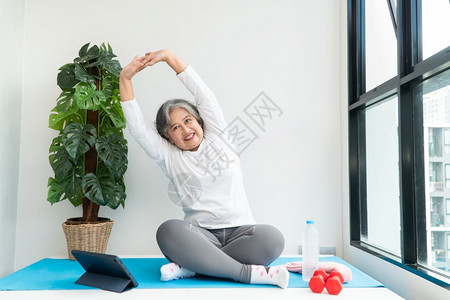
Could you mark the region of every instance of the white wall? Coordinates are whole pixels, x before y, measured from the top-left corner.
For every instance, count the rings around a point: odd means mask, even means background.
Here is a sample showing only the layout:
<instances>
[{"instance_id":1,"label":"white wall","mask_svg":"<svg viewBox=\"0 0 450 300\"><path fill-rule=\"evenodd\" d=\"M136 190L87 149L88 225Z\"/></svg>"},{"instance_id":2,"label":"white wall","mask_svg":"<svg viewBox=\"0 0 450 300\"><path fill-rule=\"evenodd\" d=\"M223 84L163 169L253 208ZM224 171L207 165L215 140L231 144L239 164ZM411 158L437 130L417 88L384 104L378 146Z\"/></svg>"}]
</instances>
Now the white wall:
<instances>
[{"instance_id":1,"label":"white wall","mask_svg":"<svg viewBox=\"0 0 450 300\"><path fill-rule=\"evenodd\" d=\"M19 154L20 146L19 142L20 134L20 117L22 86L23 37L25 4L25 0L1 0L0 5L0 108L0 229L0 278L12 272L14 267L14 254L16 219Z\"/></svg>"},{"instance_id":2,"label":"white wall","mask_svg":"<svg viewBox=\"0 0 450 300\"><path fill-rule=\"evenodd\" d=\"M70 203L60 203L53 206L46 202L47 179L52 173L47 158L49 145L56 132L47 128L48 116L59 93L56 83L58 68L75 57L79 48L86 42L110 42L123 65L136 55L160 48L169 48L192 64L216 94L229 122L239 115L260 136L241 156L246 187L251 207L258 222L274 224L284 233L286 240L285 254L296 254L305 219L315 219L321 234L321 244L336 246L341 255L341 148L339 96L339 2L334 0L312 1L237 1L137 1L87 1L42 0L26 2L24 72L20 166L15 264L16 270L43 257L67 255L61 224L65 219L81 215L80 209L71 207ZM126 208L113 211L108 208L101 209L101 216L111 217L116 221L107 252L119 254L160 254L155 239L155 232L159 224L168 218L182 218L182 213L168 199L166 192L167 180L133 140L129 140L129 169L126 175L127 195ZM175 97L191 97L167 66L160 64L135 78L135 91L148 120L154 120L156 110L163 100ZM266 132L260 131L244 113L244 108L263 90L284 112L268 124Z\"/></svg>"},{"instance_id":3,"label":"white wall","mask_svg":"<svg viewBox=\"0 0 450 300\"><path fill-rule=\"evenodd\" d=\"M341 15L340 20L341 35L340 38L340 96L341 104L341 152L342 172L340 177L342 181L342 198L343 208L342 212L343 220L343 257L345 260L382 283L388 288L407 300L419 299L448 299L449 292L445 289L405 270L356 248L350 245L349 175L348 166L349 162L348 153L348 114L347 69L347 14L346 1L341 1L340 6Z\"/></svg>"}]
</instances>

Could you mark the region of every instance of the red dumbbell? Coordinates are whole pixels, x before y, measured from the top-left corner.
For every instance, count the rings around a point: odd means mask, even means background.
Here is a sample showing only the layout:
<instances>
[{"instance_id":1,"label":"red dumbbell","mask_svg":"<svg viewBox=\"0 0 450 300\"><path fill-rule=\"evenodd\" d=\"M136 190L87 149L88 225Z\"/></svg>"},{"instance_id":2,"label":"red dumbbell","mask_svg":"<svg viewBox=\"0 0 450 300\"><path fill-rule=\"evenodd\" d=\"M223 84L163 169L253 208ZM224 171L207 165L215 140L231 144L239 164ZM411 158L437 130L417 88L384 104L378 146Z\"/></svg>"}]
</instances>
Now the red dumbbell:
<instances>
[{"instance_id":1,"label":"red dumbbell","mask_svg":"<svg viewBox=\"0 0 450 300\"><path fill-rule=\"evenodd\" d=\"M325 286L329 294L334 295L338 295L341 291L343 287L342 286L343 281L344 283L344 279L341 273L337 271L332 271L328 276Z\"/></svg>"},{"instance_id":2,"label":"red dumbbell","mask_svg":"<svg viewBox=\"0 0 450 300\"><path fill-rule=\"evenodd\" d=\"M325 286L326 280L327 282L328 274L323 270L316 270L311 278L309 282L309 287L313 293L321 293L323 290Z\"/></svg>"}]
</instances>

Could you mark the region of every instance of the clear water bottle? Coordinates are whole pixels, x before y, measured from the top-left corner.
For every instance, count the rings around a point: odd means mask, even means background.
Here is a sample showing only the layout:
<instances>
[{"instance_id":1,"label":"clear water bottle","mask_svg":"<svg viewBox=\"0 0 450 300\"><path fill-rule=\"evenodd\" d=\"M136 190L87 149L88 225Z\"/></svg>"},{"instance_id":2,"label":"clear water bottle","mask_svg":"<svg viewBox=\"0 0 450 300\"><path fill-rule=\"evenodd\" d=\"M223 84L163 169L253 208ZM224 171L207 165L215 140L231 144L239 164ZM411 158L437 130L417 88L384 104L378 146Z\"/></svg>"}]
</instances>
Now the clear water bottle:
<instances>
[{"instance_id":1,"label":"clear water bottle","mask_svg":"<svg viewBox=\"0 0 450 300\"><path fill-rule=\"evenodd\" d=\"M306 226L303 233L302 242L302 254L303 258L302 269L302 279L308 282L318 268L319 254L319 235L317 229L315 228L314 221L306 221Z\"/></svg>"}]
</instances>

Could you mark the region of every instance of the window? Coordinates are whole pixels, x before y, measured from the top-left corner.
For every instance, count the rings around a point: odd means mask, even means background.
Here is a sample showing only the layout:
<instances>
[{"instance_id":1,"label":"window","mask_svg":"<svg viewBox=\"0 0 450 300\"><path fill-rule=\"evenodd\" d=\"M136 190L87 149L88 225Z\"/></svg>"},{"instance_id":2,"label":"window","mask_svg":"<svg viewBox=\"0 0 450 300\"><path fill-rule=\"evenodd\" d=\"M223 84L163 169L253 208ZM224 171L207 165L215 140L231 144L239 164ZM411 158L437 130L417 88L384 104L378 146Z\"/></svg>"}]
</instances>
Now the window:
<instances>
[{"instance_id":1,"label":"window","mask_svg":"<svg viewBox=\"0 0 450 300\"><path fill-rule=\"evenodd\" d=\"M446 217L450 217L450 198L447 198L446 201L446 213L448 216ZM448 222L446 223L450 223L450 219L446 221Z\"/></svg>"},{"instance_id":2,"label":"window","mask_svg":"<svg viewBox=\"0 0 450 300\"><path fill-rule=\"evenodd\" d=\"M413 94L414 100L418 106L423 108L423 117L424 149L427 142L430 143L430 137L426 138L426 132L431 136L433 147L429 147L429 152L424 151L424 166L430 166L430 176L424 176L426 186L431 188L425 190L425 207L430 209L429 219L425 222L431 226L426 228L427 243L428 247L426 253L419 262L423 265L445 271L450 271L450 257L448 254L450 250L448 238L450 233L450 227L447 221L446 205L450 199L450 158L441 154L445 151L446 135L449 131L450 127L450 69L433 77L428 80L413 87ZM442 181L441 177L445 179L445 188L442 187ZM444 197L447 199L444 204ZM425 175L428 174L425 170Z\"/></svg>"},{"instance_id":3,"label":"window","mask_svg":"<svg viewBox=\"0 0 450 300\"><path fill-rule=\"evenodd\" d=\"M386 249L400 256L400 223L399 200L399 172L398 165L399 161L398 154L398 128L397 97L394 96L374 106L369 107L365 110L366 130L366 149L367 213L367 234L362 237L366 241L383 249Z\"/></svg>"},{"instance_id":4,"label":"window","mask_svg":"<svg viewBox=\"0 0 450 300\"><path fill-rule=\"evenodd\" d=\"M448 164L446 164L445 167L445 187L446 189L450 188L450 165Z\"/></svg>"},{"instance_id":5,"label":"window","mask_svg":"<svg viewBox=\"0 0 450 300\"><path fill-rule=\"evenodd\" d=\"M429 157L441 157L442 155L442 128L438 128L428 127L428 134L429 136L428 141L429 153ZM426 102L424 102L424 117L425 119L427 115L430 119L430 117L434 116L434 110L433 113L426 113L428 112L426 108L427 108ZM430 124L429 122L425 121L425 123Z\"/></svg>"},{"instance_id":6,"label":"window","mask_svg":"<svg viewBox=\"0 0 450 300\"><path fill-rule=\"evenodd\" d=\"M386 1L374 0L366 0L365 12L366 18L366 84L367 90L371 89L388 80L396 75L397 63L397 58L396 53L397 43L391 20L390 13L386 6ZM378 63L383 59L383 64Z\"/></svg>"},{"instance_id":7,"label":"window","mask_svg":"<svg viewBox=\"0 0 450 300\"><path fill-rule=\"evenodd\" d=\"M349 151L351 244L408 270L415 269L414 273L426 279L447 287L450 283L450 25L450 2L446 0L389 0L385 1L365 0L348 0L348 39ZM380 207L385 207L382 216Z\"/></svg>"},{"instance_id":8,"label":"window","mask_svg":"<svg viewBox=\"0 0 450 300\"><path fill-rule=\"evenodd\" d=\"M423 57L427 58L440 51L450 45L450 34L445 34L443 33L450 28L450 6L448 0L422 0L422 15ZM443 34L435 34L438 32L442 32Z\"/></svg>"},{"instance_id":9,"label":"window","mask_svg":"<svg viewBox=\"0 0 450 300\"><path fill-rule=\"evenodd\" d=\"M450 258L450 234L447 234L447 260L449 260ZM450 271L450 268L447 268L448 271Z\"/></svg>"},{"instance_id":10,"label":"window","mask_svg":"<svg viewBox=\"0 0 450 300\"><path fill-rule=\"evenodd\" d=\"M450 153L450 128L445 128L444 133L444 151L445 155L449 155Z\"/></svg>"}]
</instances>

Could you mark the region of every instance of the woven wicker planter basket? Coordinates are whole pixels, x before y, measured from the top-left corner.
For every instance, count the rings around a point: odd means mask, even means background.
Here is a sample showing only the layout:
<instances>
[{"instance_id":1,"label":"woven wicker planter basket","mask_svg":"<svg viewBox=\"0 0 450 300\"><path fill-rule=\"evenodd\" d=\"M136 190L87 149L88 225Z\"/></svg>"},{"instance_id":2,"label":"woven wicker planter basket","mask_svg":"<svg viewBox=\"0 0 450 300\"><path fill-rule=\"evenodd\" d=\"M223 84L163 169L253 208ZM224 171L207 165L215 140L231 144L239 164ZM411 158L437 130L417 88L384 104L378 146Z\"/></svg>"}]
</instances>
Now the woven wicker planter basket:
<instances>
[{"instance_id":1,"label":"woven wicker planter basket","mask_svg":"<svg viewBox=\"0 0 450 300\"><path fill-rule=\"evenodd\" d=\"M113 220L106 219L102 221L97 223L80 224L70 225L65 222L62 225L64 233L66 238L68 251L68 255L70 260L76 260L71 253L72 250L78 250L101 253L105 253L107 246L109 238L113 225Z\"/></svg>"}]
</instances>

